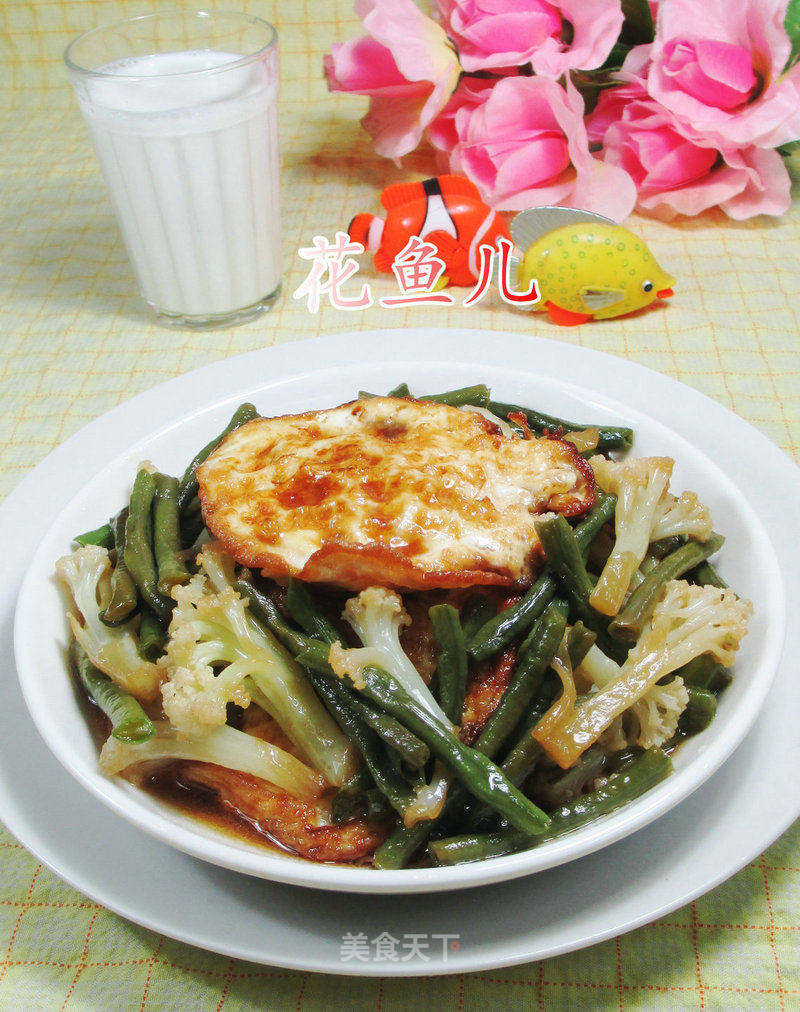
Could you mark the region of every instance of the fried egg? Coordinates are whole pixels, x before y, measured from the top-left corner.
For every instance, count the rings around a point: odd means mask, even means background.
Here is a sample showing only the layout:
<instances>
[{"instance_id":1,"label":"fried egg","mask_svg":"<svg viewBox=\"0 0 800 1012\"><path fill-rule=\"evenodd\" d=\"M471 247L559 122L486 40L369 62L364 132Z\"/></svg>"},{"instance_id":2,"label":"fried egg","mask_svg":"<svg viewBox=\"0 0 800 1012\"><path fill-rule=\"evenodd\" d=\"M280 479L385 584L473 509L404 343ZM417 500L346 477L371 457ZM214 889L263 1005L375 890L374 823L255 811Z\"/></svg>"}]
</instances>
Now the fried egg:
<instances>
[{"instance_id":1,"label":"fried egg","mask_svg":"<svg viewBox=\"0 0 800 1012\"><path fill-rule=\"evenodd\" d=\"M535 530L536 518L547 511L580 516L595 503L593 472L569 442L558 438L524 439L505 434L501 426L478 412L413 399L363 398L328 410L253 420L228 435L197 471L203 515L208 529L236 561L277 579L291 576L357 590L374 584L412 590L480 585L528 585L540 567L542 552Z\"/></svg>"}]
</instances>

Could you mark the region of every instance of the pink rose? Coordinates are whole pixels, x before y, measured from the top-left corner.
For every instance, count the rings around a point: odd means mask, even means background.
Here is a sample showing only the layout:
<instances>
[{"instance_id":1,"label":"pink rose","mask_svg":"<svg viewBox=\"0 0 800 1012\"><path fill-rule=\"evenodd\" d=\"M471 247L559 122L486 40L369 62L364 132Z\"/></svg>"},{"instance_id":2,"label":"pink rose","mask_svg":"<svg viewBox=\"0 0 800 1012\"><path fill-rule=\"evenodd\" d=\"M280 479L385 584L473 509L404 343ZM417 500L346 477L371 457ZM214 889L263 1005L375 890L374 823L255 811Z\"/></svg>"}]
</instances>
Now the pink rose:
<instances>
[{"instance_id":1,"label":"pink rose","mask_svg":"<svg viewBox=\"0 0 800 1012\"><path fill-rule=\"evenodd\" d=\"M431 124L428 134L434 144L449 151L451 171L464 173L476 183L487 202L498 209L517 210L536 205L562 204L592 210L619 221L629 214L635 202L635 189L629 176L621 168L595 160L589 151L583 116L583 101L569 79L565 88L545 77L510 76L494 81L464 79L442 115Z\"/></svg>"},{"instance_id":2,"label":"pink rose","mask_svg":"<svg viewBox=\"0 0 800 1012\"><path fill-rule=\"evenodd\" d=\"M790 204L789 177L781 157L774 151L752 147L719 149L697 145L686 137L674 116L648 96L640 84L632 82L603 94L588 124L589 137L602 140L604 161L624 169L631 176L638 190L637 210L668 222L679 215L695 215L716 205L734 219L744 219L760 213L776 215L783 213Z\"/></svg>"},{"instance_id":3,"label":"pink rose","mask_svg":"<svg viewBox=\"0 0 800 1012\"><path fill-rule=\"evenodd\" d=\"M324 66L329 89L369 95L371 99L368 112L361 124L373 138L376 152L396 160L417 147L425 128L446 104L457 84L460 72L458 59L442 28L422 13L412 0L356 0L355 8L370 35L332 46L331 54L324 57Z\"/></svg>"},{"instance_id":4,"label":"pink rose","mask_svg":"<svg viewBox=\"0 0 800 1012\"><path fill-rule=\"evenodd\" d=\"M750 144L770 148L800 137L800 67L785 75L781 73L790 54L790 43L783 25L788 0L705 0L700 8L696 0L663 0L659 5L656 38L651 48L646 87L650 95L680 119L686 133L701 144L740 147ZM622 73L628 70L627 59Z\"/></svg>"},{"instance_id":5,"label":"pink rose","mask_svg":"<svg viewBox=\"0 0 800 1012\"><path fill-rule=\"evenodd\" d=\"M452 152L461 140L459 129L465 130L471 113L487 100L491 91L498 82L494 79L464 76L444 110L428 127L427 136L436 148L447 153Z\"/></svg>"},{"instance_id":6,"label":"pink rose","mask_svg":"<svg viewBox=\"0 0 800 1012\"><path fill-rule=\"evenodd\" d=\"M571 69L595 69L604 62L619 35L623 20L620 0L438 0L445 28L455 42L463 68L468 72L499 67L517 67L531 63L535 73L557 79Z\"/></svg>"}]
</instances>

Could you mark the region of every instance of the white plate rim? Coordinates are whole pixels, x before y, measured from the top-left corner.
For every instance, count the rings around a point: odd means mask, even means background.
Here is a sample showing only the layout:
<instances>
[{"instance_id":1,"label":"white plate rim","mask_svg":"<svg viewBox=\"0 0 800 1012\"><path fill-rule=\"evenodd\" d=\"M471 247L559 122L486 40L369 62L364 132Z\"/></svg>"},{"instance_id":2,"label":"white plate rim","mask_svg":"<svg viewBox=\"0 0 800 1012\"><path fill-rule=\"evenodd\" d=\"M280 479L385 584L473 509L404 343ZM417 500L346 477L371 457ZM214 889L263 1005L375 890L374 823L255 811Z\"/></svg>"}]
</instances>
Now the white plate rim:
<instances>
[{"instance_id":1,"label":"white plate rim","mask_svg":"<svg viewBox=\"0 0 800 1012\"><path fill-rule=\"evenodd\" d=\"M563 358L564 356L568 359L576 353L583 357L584 362L588 361L593 366L598 364L596 357L597 355L602 360L608 361L609 356L602 356L598 353L585 349L556 344L555 342L531 341L536 347L537 353L541 354L542 351L548 351L550 357ZM759 435L742 421L729 413L719 406L708 401L700 395L693 391L689 391L690 399L695 398L699 399L698 403L705 403L706 408L711 405L714 411L721 414L721 418L722 424L729 424L731 419L735 419L736 424L740 426L745 426L762 441L769 448L769 452L778 457L783 468L789 468L792 479L796 480L797 476L796 471L791 463L775 448L762 436ZM673 381L644 369L631 363L624 362L623 360L613 360L615 369L619 371L628 372L628 378L634 378L641 381L646 377L650 377L650 382L656 381L674 389L679 388L685 397L688 389ZM253 356L257 357L266 354L263 352L255 352L237 359L231 360L211 366L199 371L201 373L208 370L214 370L221 366L230 366L231 363L237 363L242 369L243 374L247 375L247 369L251 363ZM366 335L362 332L354 335L345 335L335 338L325 338L321 340L323 345L327 343L329 351L341 351L340 346L342 342L347 343L348 338L352 337L360 342L371 335ZM392 336L397 337L402 335L405 338L409 337L408 332L393 333L384 331L379 331L374 333L384 339ZM794 809L791 809L789 815L778 828L778 832L790 824L794 817ZM53 456L62 455L70 448L65 444L55 452ZM466 333L462 331L456 331L457 339L459 343L466 339ZM469 332L474 339L482 339L487 336L478 332ZM187 377L180 377L176 380L171 381L167 386L178 384L187 379ZM314 342L317 346L315 349L315 358L319 358L318 352L321 350L320 342ZM23 482L23 486L30 481L35 481L36 476L36 472ZM431 339L431 332L428 331L424 333L424 340L428 343ZM151 390L144 395L140 395L137 401L147 400L148 395L152 393ZM79 438L81 434L77 434L68 441L68 444ZM492 339L495 340L503 336L498 334L491 334ZM507 335L507 337L515 340L519 340L518 335ZM127 407L123 404L122 408L115 409L112 415ZM47 461L37 469L37 473L42 468L46 469ZM774 833L777 824L773 824L769 832ZM161 930L157 924L147 925L152 927L157 930ZM91 893L91 890L79 885L79 888L84 888L84 891ZM272 352L279 352L285 349L271 349ZM195 380L199 373L190 374ZM240 955L240 952L231 952L232 955ZM720 881L725 876L724 872L719 878ZM125 910L118 911L125 916ZM302 347L301 346L285 346L290 348L295 347ZM726 873L732 873L735 867ZM187 941L192 941L192 938L186 938ZM454 972L452 971L444 970L441 972ZM99 901L102 902L102 897L98 897ZM452 337L454 332L448 332ZM749 858L745 858L741 863L743 863ZM408 972L414 972L410 968ZM550 348L545 348L548 344ZM633 375L629 372L633 370ZM715 883L711 882L709 886ZM627 926L633 926L632 923ZM290 965L285 963L281 965ZM500 965L496 963L491 965ZM13 830L13 826L9 827ZM59 871L55 867L54 870Z\"/></svg>"}]
</instances>

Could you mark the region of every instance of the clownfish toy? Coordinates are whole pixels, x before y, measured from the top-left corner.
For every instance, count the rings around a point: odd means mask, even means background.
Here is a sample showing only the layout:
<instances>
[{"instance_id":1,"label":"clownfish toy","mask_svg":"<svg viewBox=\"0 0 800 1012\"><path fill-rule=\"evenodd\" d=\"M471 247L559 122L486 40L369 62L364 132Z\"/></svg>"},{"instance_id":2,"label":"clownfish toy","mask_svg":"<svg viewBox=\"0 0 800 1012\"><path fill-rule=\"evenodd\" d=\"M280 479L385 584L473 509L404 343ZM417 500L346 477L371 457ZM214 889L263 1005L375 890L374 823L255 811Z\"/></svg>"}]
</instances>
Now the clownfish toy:
<instances>
[{"instance_id":1,"label":"clownfish toy","mask_svg":"<svg viewBox=\"0 0 800 1012\"><path fill-rule=\"evenodd\" d=\"M487 244L495 247L499 238L510 239L508 228L502 217L482 200L475 185L461 175L444 175L413 183L398 183L383 189L381 203L387 213L385 219L366 213L357 214L350 223L348 233L351 240L361 243L367 251L375 251L374 266L383 273L391 273L393 262L413 235L436 246L437 255L445 264L445 272L438 285L472 286L478 281L480 260L479 247Z\"/></svg>"}]
</instances>

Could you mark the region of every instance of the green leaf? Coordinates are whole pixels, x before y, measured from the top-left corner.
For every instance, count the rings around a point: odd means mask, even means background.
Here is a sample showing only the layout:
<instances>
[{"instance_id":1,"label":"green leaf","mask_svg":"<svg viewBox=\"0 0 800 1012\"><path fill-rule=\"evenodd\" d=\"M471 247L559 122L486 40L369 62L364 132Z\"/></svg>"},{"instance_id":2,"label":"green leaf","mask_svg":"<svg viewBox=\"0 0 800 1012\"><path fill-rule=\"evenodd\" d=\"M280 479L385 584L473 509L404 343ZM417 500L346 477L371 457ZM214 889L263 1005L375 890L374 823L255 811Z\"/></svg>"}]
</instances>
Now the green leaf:
<instances>
[{"instance_id":1,"label":"green leaf","mask_svg":"<svg viewBox=\"0 0 800 1012\"><path fill-rule=\"evenodd\" d=\"M624 62L625 58L630 50L630 46L624 43L617 42L612 48L606 60L603 64L600 70L604 72L611 72L619 70Z\"/></svg>"},{"instance_id":2,"label":"green leaf","mask_svg":"<svg viewBox=\"0 0 800 1012\"><path fill-rule=\"evenodd\" d=\"M621 0L621 6L625 18L619 41L631 46L651 43L655 36L655 29L649 5L647 0ZM796 4L799 0L793 0Z\"/></svg>"},{"instance_id":3,"label":"green leaf","mask_svg":"<svg viewBox=\"0 0 800 1012\"><path fill-rule=\"evenodd\" d=\"M789 0L787 11L784 22L784 27L792 46L791 53L787 65L787 69L796 63L800 57L800 0Z\"/></svg>"}]
</instances>

